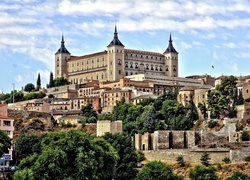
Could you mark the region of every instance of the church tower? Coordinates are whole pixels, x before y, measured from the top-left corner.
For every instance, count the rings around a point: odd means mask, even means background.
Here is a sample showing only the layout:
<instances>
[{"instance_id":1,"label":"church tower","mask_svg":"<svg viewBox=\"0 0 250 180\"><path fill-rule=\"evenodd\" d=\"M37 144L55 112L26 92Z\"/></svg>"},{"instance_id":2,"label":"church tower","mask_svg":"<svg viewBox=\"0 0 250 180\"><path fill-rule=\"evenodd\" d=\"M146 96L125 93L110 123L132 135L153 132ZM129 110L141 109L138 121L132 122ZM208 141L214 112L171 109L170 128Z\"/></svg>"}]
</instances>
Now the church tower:
<instances>
[{"instance_id":1,"label":"church tower","mask_svg":"<svg viewBox=\"0 0 250 180\"><path fill-rule=\"evenodd\" d=\"M110 81L117 81L122 78L124 77L124 46L120 41L118 38L117 28L115 24L115 28L114 37L113 39L107 47L107 53L108 51L107 58L107 80Z\"/></svg>"},{"instance_id":2,"label":"church tower","mask_svg":"<svg viewBox=\"0 0 250 180\"><path fill-rule=\"evenodd\" d=\"M165 74L168 76L174 77L178 77L178 53L175 49L172 43L171 33L170 35L169 44L167 48L163 54L164 54L165 58Z\"/></svg>"},{"instance_id":3,"label":"church tower","mask_svg":"<svg viewBox=\"0 0 250 180\"><path fill-rule=\"evenodd\" d=\"M64 36L62 34L61 46L55 54L55 78L57 78L62 77L67 78L67 62L70 58L70 54L68 50L66 48L64 42L65 44L64 40Z\"/></svg>"}]
</instances>

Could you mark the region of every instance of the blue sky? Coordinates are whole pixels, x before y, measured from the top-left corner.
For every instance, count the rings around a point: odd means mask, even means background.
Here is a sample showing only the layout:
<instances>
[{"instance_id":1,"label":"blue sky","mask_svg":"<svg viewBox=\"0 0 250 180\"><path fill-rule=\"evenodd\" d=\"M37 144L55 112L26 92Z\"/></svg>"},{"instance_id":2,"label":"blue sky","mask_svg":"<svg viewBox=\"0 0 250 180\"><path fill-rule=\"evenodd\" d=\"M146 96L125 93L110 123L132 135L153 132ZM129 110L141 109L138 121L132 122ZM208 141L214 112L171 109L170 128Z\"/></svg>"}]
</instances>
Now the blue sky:
<instances>
[{"instance_id":1,"label":"blue sky","mask_svg":"<svg viewBox=\"0 0 250 180\"><path fill-rule=\"evenodd\" d=\"M244 0L132 0L10 0L0 0L0 90L5 93L11 91L14 83L17 90L29 83L36 84L37 75L39 71L42 78L42 86L46 86L49 80L49 73L54 70L54 53L59 49L62 32L65 38L65 45L72 55L82 55L105 50L112 39L114 30L114 24L117 24L119 38L126 48L151 51L163 53L167 47L170 33L172 34L173 43L179 54L179 76L199 75L210 74L216 77L222 75L233 75L237 76L250 74L250 0Z\"/></svg>"}]
</instances>

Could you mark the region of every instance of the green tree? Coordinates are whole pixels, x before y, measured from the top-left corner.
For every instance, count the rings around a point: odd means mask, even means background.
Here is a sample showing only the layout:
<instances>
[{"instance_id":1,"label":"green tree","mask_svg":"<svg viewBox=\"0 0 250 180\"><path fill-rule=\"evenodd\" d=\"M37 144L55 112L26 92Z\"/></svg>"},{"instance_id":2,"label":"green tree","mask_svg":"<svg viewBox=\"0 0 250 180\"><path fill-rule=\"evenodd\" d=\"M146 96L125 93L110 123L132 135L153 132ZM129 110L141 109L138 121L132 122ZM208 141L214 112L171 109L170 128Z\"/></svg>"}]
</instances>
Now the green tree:
<instances>
[{"instance_id":1,"label":"green tree","mask_svg":"<svg viewBox=\"0 0 250 180\"><path fill-rule=\"evenodd\" d=\"M47 87L50 88L54 87L54 81L53 74L54 73L50 72L50 76L49 85L48 83Z\"/></svg>"},{"instance_id":2,"label":"green tree","mask_svg":"<svg viewBox=\"0 0 250 180\"><path fill-rule=\"evenodd\" d=\"M38 73L37 81L36 88L38 91L40 89L41 85L41 80L40 73Z\"/></svg>"},{"instance_id":3,"label":"green tree","mask_svg":"<svg viewBox=\"0 0 250 180\"><path fill-rule=\"evenodd\" d=\"M118 134L120 133L115 134L107 133L103 136L104 139L112 145L117 152L119 157L117 164L115 167L115 175L114 179L121 180L134 179L135 175L136 177L137 170L135 169L137 162L137 158L136 151L132 142L131 137L124 133Z\"/></svg>"},{"instance_id":4,"label":"green tree","mask_svg":"<svg viewBox=\"0 0 250 180\"><path fill-rule=\"evenodd\" d=\"M41 135L33 134L24 134L20 136L19 137L16 141L15 150L20 158L24 158L33 154L36 153L40 154L41 152L41 145L42 139L47 135L45 134Z\"/></svg>"},{"instance_id":5,"label":"green tree","mask_svg":"<svg viewBox=\"0 0 250 180\"><path fill-rule=\"evenodd\" d=\"M226 106L226 101L224 97L225 96L222 96L221 92L217 90L209 90L207 96L207 101L208 109L211 113L211 118L218 118L219 120L220 113L221 115L224 111Z\"/></svg>"},{"instance_id":6,"label":"green tree","mask_svg":"<svg viewBox=\"0 0 250 180\"><path fill-rule=\"evenodd\" d=\"M226 180L250 180L250 177L248 175L238 171L237 171L233 173L231 177L226 178Z\"/></svg>"},{"instance_id":7,"label":"green tree","mask_svg":"<svg viewBox=\"0 0 250 180\"><path fill-rule=\"evenodd\" d=\"M60 78L56 78L53 83L54 87L57 87L70 84L70 82L68 80L63 77L58 77Z\"/></svg>"},{"instance_id":8,"label":"green tree","mask_svg":"<svg viewBox=\"0 0 250 180\"><path fill-rule=\"evenodd\" d=\"M16 172L15 171L14 178L12 179L17 180L35 180L33 173L31 169L23 169L25 170L20 170Z\"/></svg>"},{"instance_id":9,"label":"green tree","mask_svg":"<svg viewBox=\"0 0 250 180\"><path fill-rule=\"evenodd\" d=\"M144 110L146 114L145 113L145 117L143 125L146 130L146 131L151 133L154 132L156 123L155 116L156 113L155 112L154 107L151 106L149 109L146 109Z\"/></svg>"},{"instance_id":10,"label":"green tree","mask_svg":"<svg viewBox=\"0 0 250 180\"><path fill-rule=\"evenodd\" d=\"M12 147L11 146L11 140L7 134L7 133L1 130L0 131L0 156L1 158L3 154L7 152L8 152L8 148Z\"/></svg>"},{"instance_id":11,"label":"green tree","mask_svg":"<svg viewBox=\"0 0 250 180\"><path fill-rule=\"evenodd\" d=\"M170 166L163 163L159 161L151 161L143 167L141 171L140 170L135 179L136 180L177 180L181 179L178 175L174 174Z\"/></svg>"},{"instance_id":12,"label":"green tree","mask_svg":"<svg viewBox=\"0 0 250 180\"><path fill-rule=\"evenodd\" d=\"M189 121L193 122L198 119L198 114L197 109L193 101L191 100L186 104L185 108L185 112L186 116L187 117Z\"/></svg>"},{"instance_id":13,"label":"green tree","mask_svg":"<svg viewBox=\"0 0 250 180\"><path fill-rule=\"evenodd\" d=\"M210 159L211 159L209 154L206 152L204 152L201 157L200 160L203 165L207 166L211 163L209 163Z\"/></svg>"},{"instance_id":14,"label":"green tree","mask_svg":"<svg viewBox=\"0 0 250 180\"><path fill-rule=\"evenodd\" d=\"M113 147L108 143L104 140L100 138L95 138L90 136L84 132L75 130L72 130L67 132L64 131L48 133L46 137L43 138L42 143L42 150L40 154L34 154L25 158L20 162L19 166L21 170L26 169L32 170L35 179L57 180L64 179L90 179L97 180L101 179L108 180L112 179L114 175L115 166L118 159L117 153Z\"/></svg>"},{"instance_id":15,"label":"green tree","mask_svg":"<svg viewBox=\"0 0 250 180\"><path fill-rule=\"evenodd\" d=\"M201 103L200 101L198 104L198 108L199 108L202 114L204 119L207 119L207 108L205 102Z\"/></svg>"},{"instance_id":16,"label":"green tree","mask_svg":"<svg viewBox=\"0 0 250 180\"><path fill-rule=\"evenodd\" d=\"M236 117L236 110L235 105L238 104L239 100L237 88L236 86L237 82L237 78L233 76L229 76L222 79L221 84L216 87L216 90L220 91L221 94L225 102L225 106L224 111L225 115L231 118Z\"/></svg>"},{"instance_id":17,"label":"green tree","mask_svg":"<svg viewBox=\"0 0 250 180\"><path fill-rule=\"evenodd\" d=\"M25 85L24 90L24 91L28 92L32 92L30 91L35 90L35 88L34 84L30 83L29 83Z\"/></svg>"},{"instance_id":18,"label":"green tree","mask_svg":"<svg viewBox=\"0 0 250 180\"><path fill-rule=\"evenodd\" d=\"M184 165L185 167L185 162L183 156L181 155L177 157L176 160L179 165L183 167Z\"/></svg>"},{"instance_id":19,"label":"green tree","mask_svg":"<svg viewBox=\"0 0 250 180\"><path fill-rule=\"evenodd\" d=\"M216 180L219 178L216 175L215 168L212 166L207 167L200 165L196 166L195 167L195 168L190 170L189 174L189 178L192 180Z\"/></svg>"},{"instance_id":20,"label":"green tree","mask_svg":"<svg viewBox=\"0 0 250 180\"><path fill-rule=\"evenodd\" d=\"M94 117L95 118L95 122L96 121L98 117L97 113L93 108L92 103L87 103L87 105L86 106L82 106L81 108L81 112L82 111L84 116L88 118Z\"/></svg>"}]
</instances>

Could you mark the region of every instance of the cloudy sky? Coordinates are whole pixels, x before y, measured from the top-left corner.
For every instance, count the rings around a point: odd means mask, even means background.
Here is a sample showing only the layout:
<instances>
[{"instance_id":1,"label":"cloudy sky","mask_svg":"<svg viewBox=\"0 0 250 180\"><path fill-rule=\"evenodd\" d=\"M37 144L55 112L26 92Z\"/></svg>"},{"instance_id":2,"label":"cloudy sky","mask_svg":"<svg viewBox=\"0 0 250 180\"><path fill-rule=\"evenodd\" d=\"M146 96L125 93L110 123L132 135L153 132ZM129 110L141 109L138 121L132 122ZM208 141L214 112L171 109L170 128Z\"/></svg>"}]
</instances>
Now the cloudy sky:
<instances>
[{"instance_id":1,"label":"cloudy sky","mask_svg":"<svg viewBox=\"0 0 250 180\"><path fill-rule=\"evenodd\" d=\"M126 48L151 51L163 53L167 47L170 33L172 34L173 43L179 54L179 75L183 77L191 75L200 75L209 74L213 76L228 75L250 75L250 0L245 0L10 0L0 0L0 90L6 93L11 91L14 83L17 90L29 83L36 84L37 75L39 71L42 77L42 85L45 86L48 82L50 71L54 71L54 53L59 49L62 33L65 38L65 45L72 55L83 55L105 50L112 39L115 22L117 25L119 38Z\"/></svg>"}]
</instances>

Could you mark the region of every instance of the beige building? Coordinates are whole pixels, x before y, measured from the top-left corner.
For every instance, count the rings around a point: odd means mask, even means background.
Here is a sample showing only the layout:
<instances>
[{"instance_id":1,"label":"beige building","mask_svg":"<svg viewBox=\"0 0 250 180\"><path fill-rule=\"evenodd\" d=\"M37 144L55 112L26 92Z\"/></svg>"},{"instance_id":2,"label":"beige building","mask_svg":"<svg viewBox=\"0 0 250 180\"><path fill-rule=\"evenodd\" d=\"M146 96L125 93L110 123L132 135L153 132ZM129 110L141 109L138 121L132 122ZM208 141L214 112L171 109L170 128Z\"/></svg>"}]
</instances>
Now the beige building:
<instances>
[{"instance_id":1,"label":"beige building","mask_svg":"<svg viewBox=\"0 0 250 180\"><path fill-rule=\"evenodd\" d=\"M102 136L106 134L104 133L108 133L108 132L113 134L116 133L122 133L122 121L112 121L114 122L107 120L103 121L97 121L97 136Z\"/></svg>"},{"instance_id":2,"label":"beige building","mask_svg":"<svg viewBox=\"0 0 250 180\"><path fill-rule=\"evenodd\" d=\"M140 74L147 74L161 76L178 77L178 53L175 49L172 43L172 39L170 34L169 44L166 50L162 53L128 49L126 49L119 39L116 26L113 39L104 51L86 55L80 56L72 56L65 46L64 37L62 37L61 46L55 54L55 78L61 77L65 77L73 84L81 84L88 80L111 81L118 81L126 76Z\"/></svg>"},{"instance_id":3,"label":"beige building","mask_svg":"<svg viewBox=\"0 0 250 180\"><path fill-rule=\"evenodd\" d=\"M13 139L14 125L14 119L13 119L9 117L8 116L7 109L7 105L5 104L0 104L0 129L6 132L11 139ZM2 156L4 157L6 162L5 162L6 164L5 165L9 166L9 161L13 160L12 159L12 154L13 150L12 146L9 150L9 152L7 152Z\"/></svg>"}]
</instances>

